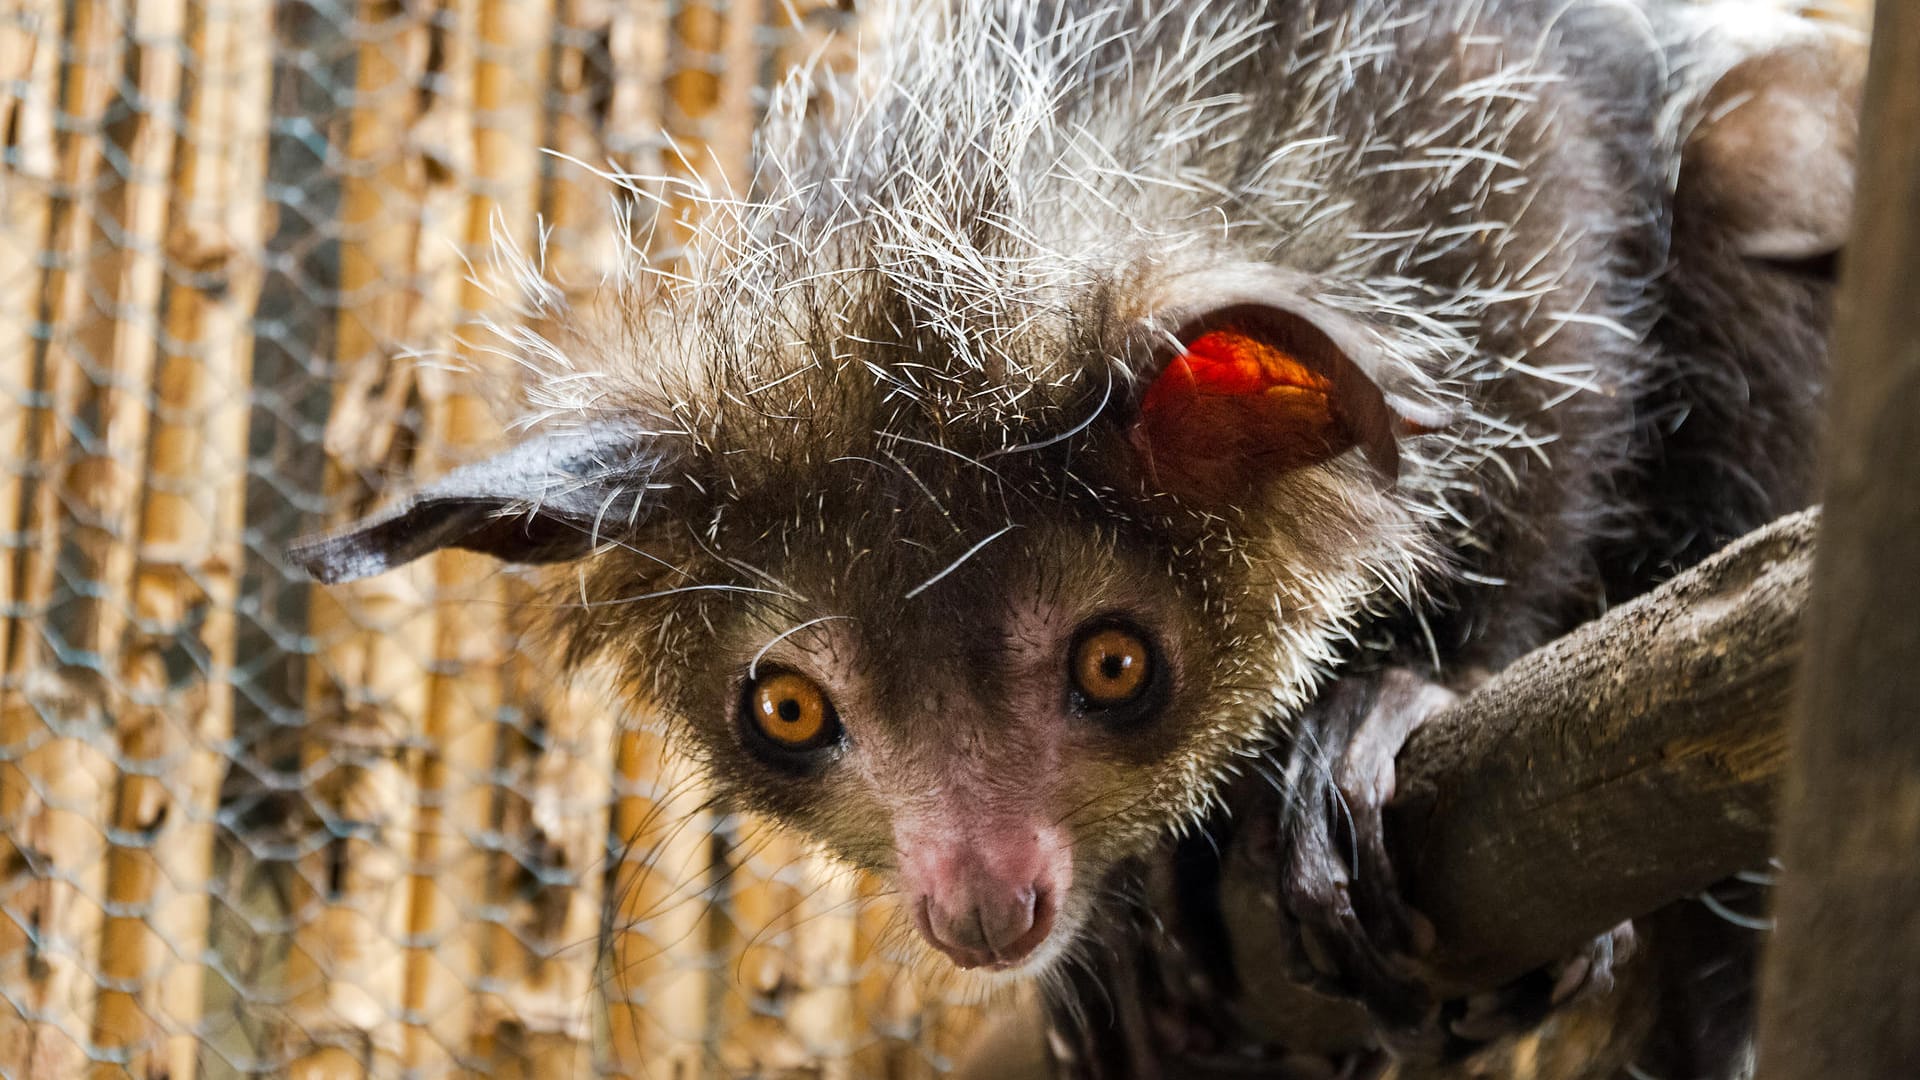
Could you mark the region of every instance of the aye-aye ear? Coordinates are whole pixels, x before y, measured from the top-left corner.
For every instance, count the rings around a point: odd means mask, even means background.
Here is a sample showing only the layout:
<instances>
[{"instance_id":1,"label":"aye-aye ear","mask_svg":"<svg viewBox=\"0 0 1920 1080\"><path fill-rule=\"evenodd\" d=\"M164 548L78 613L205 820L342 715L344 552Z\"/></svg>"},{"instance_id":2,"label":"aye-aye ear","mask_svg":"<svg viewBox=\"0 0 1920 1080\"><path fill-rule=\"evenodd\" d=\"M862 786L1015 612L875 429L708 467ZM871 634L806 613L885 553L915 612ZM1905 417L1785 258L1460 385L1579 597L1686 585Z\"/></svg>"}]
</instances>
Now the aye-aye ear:
<instances>
[{"instance_id":1,"label":"aye-aye ear","mask_svg":"<svg viewBox=\"0 0 1920 1080\"><path fill-rule=\"evenodd\" d=\"M302 539L289 548L289 557L317 580L332 585L381 573L443 548L458 547L516 562L539 563L578 558L635 524L649 508L649 481L664 460L655 438L627 424L605 422L542 432L495 456L457 469L399 503L330 534Z\"/></svg>"},{"instance_id":2,"label":"aye-aye ear","mask_svg":"<svg viewBox=\"0 0 1920 1080\"><path fill-rule=\"evenodd\" d=\"M1843 246L1852 210L1860 107L1865 70L1865 43L1840 28L1795 19L1778 30L1779 37L1724 68L1685 109L1680 169L1675 190L1675 215L1707 220L1728 234L1739 254L1796 268L1832 267L1832 256ZM1773 32L1771 22L1750 32Z\"/></svg>"},{"instance_id":3,"label":"aye-aye ear","mask_svg":"<svg viewBox=\"0 0 1920 1080\"><path fill-rule=\"evenodd\" d=\"M1450 421L1445 412L1393 393L1389 360L1344 317L1303 299L1300 279L1274 266L1251 266L1185 276L1174 283L1149 323L1155 373L1142 396L1131 435L1154 484L1203 501L1230 500L1275 476L1326 461L1358 446L1384 483L1398 478L1400 437L1442 428Z\"/></svg>"}]
</instances>

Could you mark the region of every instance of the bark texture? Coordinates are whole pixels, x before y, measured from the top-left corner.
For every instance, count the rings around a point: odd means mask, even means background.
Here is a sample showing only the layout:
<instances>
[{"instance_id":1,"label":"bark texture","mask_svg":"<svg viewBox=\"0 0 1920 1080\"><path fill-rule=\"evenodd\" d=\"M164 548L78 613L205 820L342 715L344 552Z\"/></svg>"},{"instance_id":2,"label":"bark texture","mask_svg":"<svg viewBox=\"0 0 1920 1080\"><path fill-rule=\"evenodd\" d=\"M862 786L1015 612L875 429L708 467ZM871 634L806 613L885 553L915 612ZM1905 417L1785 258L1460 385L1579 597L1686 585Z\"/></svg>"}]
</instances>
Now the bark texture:
<instances>
[{"instance_id":1,"label":"bark texture","mask_svg":"<svg viewBox=\"0 0 1920 1080\"><path fill-rule=\"evenodd\" d=\"M1398 794L1387 823L1403 889L1414 907L1434 921L1438 944L1428 963L1461 992L1490 988L1567 954L1614 925L1696 892L1739 870L1764 865L1771 848L1777 782L1786 751L1784 732L1818 510L1784 517L1648 594L1522 658L1416 732L1400 754Z\"/></svg>"}]
</instances>

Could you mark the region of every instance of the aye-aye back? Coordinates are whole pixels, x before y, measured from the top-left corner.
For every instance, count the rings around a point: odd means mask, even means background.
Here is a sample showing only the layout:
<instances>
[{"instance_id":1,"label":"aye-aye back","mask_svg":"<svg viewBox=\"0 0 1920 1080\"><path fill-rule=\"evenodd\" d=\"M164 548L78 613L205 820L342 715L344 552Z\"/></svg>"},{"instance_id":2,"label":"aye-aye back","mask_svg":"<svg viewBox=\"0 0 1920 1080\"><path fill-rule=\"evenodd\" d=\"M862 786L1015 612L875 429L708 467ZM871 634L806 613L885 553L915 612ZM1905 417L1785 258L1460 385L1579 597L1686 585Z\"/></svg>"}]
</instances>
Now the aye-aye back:
<instances>
[{"instance_id":1,"label":"aye-aye back","mask_svg":"<svg viewBox=\"0 0 1920 1080\"><path fill-rule=\"evenodd\" d=\"M1845 224L1852 149L1850 78L1824 35L1765 11L1650 2L1000 0L910 7L848 76L787 84L762 132L752 198L713 198L684 269L657 275L637 255L594 315L531 287L553 333L508 332L535 375L516 445L296 554L323 581L363 577L446 546L550 564L556 631L572 660L610 663L629 702L664 708L725 798L804 830L852 863L893 875L923 938L962 966L1034 972L1064 954L1093 907L1104 869L1199 816L1248 755L1289 739L1293 719L1343 666L1383 654L1445 683L1500 664L1804 497L1823 328L1817 270Z\"/></svg>"}]
</instances>

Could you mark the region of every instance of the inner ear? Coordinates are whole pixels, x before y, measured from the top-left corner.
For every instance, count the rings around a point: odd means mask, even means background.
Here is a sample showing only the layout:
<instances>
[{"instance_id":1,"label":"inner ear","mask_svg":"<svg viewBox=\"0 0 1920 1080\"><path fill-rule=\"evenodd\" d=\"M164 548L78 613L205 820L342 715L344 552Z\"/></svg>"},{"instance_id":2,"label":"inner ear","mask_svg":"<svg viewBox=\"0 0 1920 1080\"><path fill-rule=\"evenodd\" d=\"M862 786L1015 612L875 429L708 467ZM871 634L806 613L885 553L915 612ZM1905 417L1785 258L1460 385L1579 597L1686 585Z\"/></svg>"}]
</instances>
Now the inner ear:
<instances>
[{"instance_id":1,"label":"inner ear","mask_svg":"<svg viewBox=\"0 0 1920 1080\"><path fill-rule=\"evenodd\" d=\"M1384 483L1398 478L1398 435L1426 426L1403 416L1353 356L1355 342L1341 343L1330 328L1293 307L1261 302L1231 302L1201 312L1178 316L1170 340L1155 359L1156 371L1142 397L1131 436L1154 485L1208 502L1234 499L1275 476L1323 463L1357 447Z\"/></svg>"}]
</instances>

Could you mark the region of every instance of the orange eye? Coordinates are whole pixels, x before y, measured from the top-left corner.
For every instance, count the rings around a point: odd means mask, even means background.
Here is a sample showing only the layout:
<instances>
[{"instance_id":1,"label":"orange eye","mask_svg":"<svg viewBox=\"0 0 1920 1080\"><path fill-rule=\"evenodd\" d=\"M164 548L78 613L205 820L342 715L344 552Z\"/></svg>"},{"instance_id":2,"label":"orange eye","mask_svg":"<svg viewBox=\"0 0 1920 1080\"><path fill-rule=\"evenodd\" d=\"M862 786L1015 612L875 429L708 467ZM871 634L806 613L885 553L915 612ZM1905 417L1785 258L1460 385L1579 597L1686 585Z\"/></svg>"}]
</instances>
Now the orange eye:
<instances>
[{"instance_id":1,"label":"orange eye","mask_svg":"<svg viewBox=\"0 0 1920 1080\"><path fill-rule=\"evenodd\" d=\"M831 742L839 733L838 719L826 695L814 681L790 672L775 672L752 682L747 688L745 707L748 720L756 732L778 750L792 752L818 749Z\"/></svg>"},{"instance_id":2,"label":"orange eye","mask_svg":"<svg viewBox=\"0 0 1920 1080\"><path fill-rule=\"evenodd\" d=\"M1153 653L1147 642L1139 635L1120 627L1107 627L1084 634L1074 645L1071 661L1071 673L1077 690L1089 707L1106 708L1128 704L1139 698L1149 686L1153 672Z\"/></svg>"}]
</instances>

